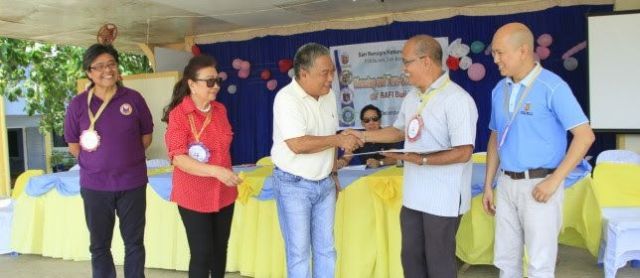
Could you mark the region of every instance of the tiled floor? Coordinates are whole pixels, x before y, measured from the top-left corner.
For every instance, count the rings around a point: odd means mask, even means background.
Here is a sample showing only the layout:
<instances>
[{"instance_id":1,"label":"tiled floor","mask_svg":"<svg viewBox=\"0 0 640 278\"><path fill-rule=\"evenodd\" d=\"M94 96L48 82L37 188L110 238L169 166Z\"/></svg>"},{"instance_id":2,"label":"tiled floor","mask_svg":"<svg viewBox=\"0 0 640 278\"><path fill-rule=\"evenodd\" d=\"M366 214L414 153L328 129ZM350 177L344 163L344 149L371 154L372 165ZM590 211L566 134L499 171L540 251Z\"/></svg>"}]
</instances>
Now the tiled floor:
<instances>
[{"instance_id":1,"label":"tiled floor","mask_svg":"<svg viewBox=\"0 0 640 278\"><path fill-rule=\"evenodd\" d=\"M46 258L38 255L22 255L16 256L0 255L0 278L30 278L34 277L51 278L83 278L90 277L90 263L85 261L81 262L67 261L59 259ZM602 269L595 264L595 259L586 250L564 246L560 246L559 259L556 271L556 277L561 278L589 278L603 277ZM459 277L464 278L479 277L477 278L492 277L497 277L497 270L492 266L471 266L465 271L460 273ZM186 272L152 269L146 269L146 277L153 278L167 278L188 277ZM625 267L619 271L617 277L620 278L640 277L640 269ZM244 277L237 273L227 273L226 278L239 278ZM118 273L118 277L123 277L122 272L122 267L117 267Z\"/></svg>"}]
</instances>

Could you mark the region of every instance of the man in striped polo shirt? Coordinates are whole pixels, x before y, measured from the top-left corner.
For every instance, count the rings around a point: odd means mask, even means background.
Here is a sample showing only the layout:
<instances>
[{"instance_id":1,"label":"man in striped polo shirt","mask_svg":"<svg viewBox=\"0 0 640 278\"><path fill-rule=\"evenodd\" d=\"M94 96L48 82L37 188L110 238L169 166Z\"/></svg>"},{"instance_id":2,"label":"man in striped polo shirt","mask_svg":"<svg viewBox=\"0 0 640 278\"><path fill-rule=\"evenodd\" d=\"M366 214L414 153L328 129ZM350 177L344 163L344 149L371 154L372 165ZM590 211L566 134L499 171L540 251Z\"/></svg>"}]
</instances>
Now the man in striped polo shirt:
<instances>
[{"instance_id":1,"label":"man in striped polo shirt","mask_svg":"<svg viewBox=\"0 0 640 278\"><path fill-rule=\"evenodd\" d=\"M396 142L405 140L405 153L385 153L386 156L405 161L403 188L403 205L400 216L402 239L401 257L405 277L457 277L457 265L455 257L455 237L461 215L470 209L472 164L470 159L474 149L477 117L477 109L471 96L461 87L449 79L448 73L443 70L441 45L433 38L426 35L418 35L408 40L403 49L402 55L405 73L410 83L416 87L407 94L393 126L378 130L365 132L351 131L366 142Z\"/></svg>"}]
</instances>

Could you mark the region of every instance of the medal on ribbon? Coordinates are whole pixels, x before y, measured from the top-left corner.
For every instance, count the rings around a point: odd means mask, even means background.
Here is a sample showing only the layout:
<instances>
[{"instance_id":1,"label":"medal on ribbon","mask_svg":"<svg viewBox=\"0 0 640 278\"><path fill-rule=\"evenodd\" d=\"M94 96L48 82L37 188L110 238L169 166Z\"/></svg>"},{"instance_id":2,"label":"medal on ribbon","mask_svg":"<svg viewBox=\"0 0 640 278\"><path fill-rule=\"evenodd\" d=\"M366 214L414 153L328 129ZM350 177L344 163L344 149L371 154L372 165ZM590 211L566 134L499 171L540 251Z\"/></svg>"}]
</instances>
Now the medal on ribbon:
<instances>
[{"instance_id":1,"label":"medal on ribbon","mask_svg":"<svg viewBox=\"0 0 640 278\"><path fill-rule=\"evenodd\" d=\"M406 131L407 139L411 142L415 142L420 138L422 129L424 128L424 123L423 119L421 115L423 110L426 106L430 99L435 95L446 88L450 82L450 80L447 76L443 85L428 92L424 93L420 96L420 103L415 115L409 122L407 126Z\"/></svg>"},{"instance_id":2,"label":"medal on ribbon","mask_svg":"<svg viewBox=\"0 0 640 278\"><path fill-rule=\"evenodd\" d=\"M413 142L417 141L420 137L422 128L424 127L424 123L421 116L420 115L416 115L413 119L411 119L407 127L406 134L407 132L408 141Z\"/></svg>"},{"instance_id":3,"label":"medal on ribbon","mask_svg":"<svg viewBox=\"0 0 640 278\"><path fill-rule=\"evenodd\" d=\"M95 151L98 147L100 144L100 137L97 131L88 129L83 131L82 132L79 139L80 139L80 144L83 150L90 152Z\"/></svg>"},{"instance_id":4,"label":"medal on ribbon","mask_svg":"<svg viewBox=\"0 0 640 278\"><path fill-rule=\"evenodd\" d=\"M100 145L100 141L101 137L95 129L95 124L108 104L111 100L115 92L106 95L104 100L100 107L95 115L93 113L90 106L93 95L93 88L88 92L87 103L87 109L89 117L90 124L88 129L82 131L80 138L79 143L82 149L88 152L92 152L96 150Z\"/></svg>"},{"instance_id":5,"label":"medal on ribbon","mask_svg":"<svg viewBox=\"0 0 640 278\"><path fill-rule=\"evenodd\" d=\"M188 151L188 155L192 158L202 163L207 163L210 158L210 150L199 140L204 130L211 120L211 112L207 112L207 115L199 132L196 132L196 128L193 113L189 114L189 120L192 134L195 140L195 141L189 144Z\"/></svg>"},{"instance_id":6,"label":"medal on ribbon","mask_svg":"<svg viewBox=\"0 0 640 278\"><path fill-rule=\"evenodd\" d=\"M194 159L200 162L205 163L209 161L210 156L210 152L208 148L201 142L194 142L190 144L189 143L188 154L189 156Z\"/></svg>"}]
</instances>

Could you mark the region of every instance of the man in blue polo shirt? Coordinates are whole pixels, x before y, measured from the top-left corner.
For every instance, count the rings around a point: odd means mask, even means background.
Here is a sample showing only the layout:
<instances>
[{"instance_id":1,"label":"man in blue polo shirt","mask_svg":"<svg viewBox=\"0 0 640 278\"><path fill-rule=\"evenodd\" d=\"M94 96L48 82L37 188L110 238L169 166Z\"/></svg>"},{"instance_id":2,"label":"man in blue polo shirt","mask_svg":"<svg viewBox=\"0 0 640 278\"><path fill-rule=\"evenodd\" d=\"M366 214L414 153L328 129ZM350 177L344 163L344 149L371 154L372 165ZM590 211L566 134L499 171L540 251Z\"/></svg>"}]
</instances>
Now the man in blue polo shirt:
<instances>
[{"instance_id":1,"label":"man in blue polo shirt","mask_svg":"<svg viewBox=\"0 0 640 278\"><path fill-rule=\"evenodd\" d=\"M495 33L492 43L492 54L503 78L492 91L492 108L490 124L491 133L487 149L487 167L483 199L483 205L486 212L496 216L494 263L500 270L500 277L523 277L522 268L523 244L527 249L529 277L554 277L559 232L562 224L563 185L566 177L584 156L595 139L587 118L580 107L567 83L555 74L541 67L534 57L533 33L524 24L510 23L503 26ZM492 184L497 172L498 186L495 199ZM567 151L567 130L572 133L573 138Z\"/></svg>"}]
</instances>

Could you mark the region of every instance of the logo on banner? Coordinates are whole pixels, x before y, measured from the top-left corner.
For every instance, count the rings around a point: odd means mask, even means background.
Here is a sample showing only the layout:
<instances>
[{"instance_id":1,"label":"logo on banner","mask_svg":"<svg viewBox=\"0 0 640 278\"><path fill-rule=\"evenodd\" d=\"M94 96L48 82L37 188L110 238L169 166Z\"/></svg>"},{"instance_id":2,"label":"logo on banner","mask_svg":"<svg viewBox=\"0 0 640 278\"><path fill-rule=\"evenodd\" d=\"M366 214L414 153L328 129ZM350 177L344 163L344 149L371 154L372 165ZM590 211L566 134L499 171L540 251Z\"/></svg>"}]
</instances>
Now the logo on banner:
<instances>
[{"instance_id":1,"label":"logo on banner","mask_svg":"<svg viewBox=\"0 0 640 278\"><path fill-rule=\"evenodd\" d=\"M353 91L348 87L346 87L341 90L341 103L344 105L348 105L352 103L353 101Z\"/></svg>"},{"instance_id":2,"label":"logo on banner","mask_svg":"<svg viewBox=\"0 0 640 278\"><path fill-rule=\"evenodd\" d=\"M350 84L352 80L352 75L351 71L347 70L343 70L340 74L340 84L344 86L346 86Z\"/></svg>"},{"instance_id":3,"label":"logo on banner","mask_svg":"<svg viewBox=\"0 0 640 278\"><path fill-rule=\"evenodd\" d=\"M348 126L352 126L355 122L356 115L353 107L343 107L341 111L341 115L340 120L343 124L344 125Z\"/></svg>"},{"instance_id":4,"label":"logo on banner","mask_svg":"<svg viewBox=\"0 0 640 278\"><path fill-rule=\"evenodd\" d=\"M341 53L340 61L341 59L341 64L343 64L344 65L349 63L349 55L345 53L343 53L342 55Z\"/></svg>"}]
</instances>

